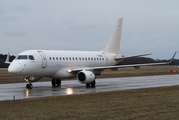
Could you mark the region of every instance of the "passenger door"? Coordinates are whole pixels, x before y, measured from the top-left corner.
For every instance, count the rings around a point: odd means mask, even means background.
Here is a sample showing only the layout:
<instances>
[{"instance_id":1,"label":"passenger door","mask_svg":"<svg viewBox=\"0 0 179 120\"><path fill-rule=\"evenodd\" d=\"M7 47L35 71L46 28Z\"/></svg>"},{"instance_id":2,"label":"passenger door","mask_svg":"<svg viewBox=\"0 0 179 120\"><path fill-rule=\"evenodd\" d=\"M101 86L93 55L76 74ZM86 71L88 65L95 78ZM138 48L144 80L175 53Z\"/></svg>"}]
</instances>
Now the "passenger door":
<instances>
[{"instance_id":1,"label":"passenger door","mask_svg":"<svg viewBox=\"0 0 179 120\"><path fill-rule=\"evenodd\" d=\"M45 55L42 51L38 51L39 55L40 54L42 61L42 68L45 68L47 65L47 60Z\"/></svg>"}]
</instances>

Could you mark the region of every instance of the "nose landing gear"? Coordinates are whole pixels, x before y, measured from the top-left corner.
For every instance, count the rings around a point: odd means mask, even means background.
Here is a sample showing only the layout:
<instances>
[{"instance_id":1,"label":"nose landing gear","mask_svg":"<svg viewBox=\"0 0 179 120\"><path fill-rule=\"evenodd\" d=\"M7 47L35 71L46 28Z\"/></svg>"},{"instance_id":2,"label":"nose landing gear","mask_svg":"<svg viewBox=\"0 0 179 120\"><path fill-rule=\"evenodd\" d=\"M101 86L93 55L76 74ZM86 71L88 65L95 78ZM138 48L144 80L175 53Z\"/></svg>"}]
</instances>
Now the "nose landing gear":
<instances>
[{"instance_id":1,"label":"nose landing gear","mask_svg":"<svg viewBox=\"0 0 179 120\"><path fill-rule=\"evenodd\" d=\"M33 87L34 86L30 83L35 82L36 82L40 80L42 77L30 77L32 76L28 77L30 76L25 76L24 79L27 83L28 81L28 84L26 86L27 89L32 89Z\"/></svg>"},{"instance_id":2,"label":"nose landing gear","mask_svg":"<svg viewBox=\"0 0 179 120\"><path fill-rule=\"evenodd\" d=\"M26 84L26 88L28 89L32 89L33 87L34 86L30 83L28 84Z\"/></svg>"},{"instance_id":3,"label":"nose landing gear","mask_svg":"<svg viewBox=\"0 0 179 120\"><path fill-rule=\"evenodd\" d=\"M29 82L29 78L30 77L26 76L25 75L24 80L30 83L26 84L26 88L28 89L32 89L33 88L33 84L32 86L31 82Z\"/></svg>"}]
</instances>

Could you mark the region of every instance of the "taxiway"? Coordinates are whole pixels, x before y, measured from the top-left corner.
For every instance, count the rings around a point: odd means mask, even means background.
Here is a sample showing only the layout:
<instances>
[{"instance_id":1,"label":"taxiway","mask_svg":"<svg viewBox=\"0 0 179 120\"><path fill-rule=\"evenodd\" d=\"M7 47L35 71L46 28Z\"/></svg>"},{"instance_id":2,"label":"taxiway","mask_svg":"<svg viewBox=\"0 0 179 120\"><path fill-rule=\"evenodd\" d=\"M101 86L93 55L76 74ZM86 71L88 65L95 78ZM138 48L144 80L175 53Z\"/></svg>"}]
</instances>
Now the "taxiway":
<instances>
[{"instance_id":1,"label":"taxiway","mask_svg":"<svg viewBox=\"0 0 179 120\"><path fill-rule=\"evenodd\" d=\"M5 84L0 84L0 101L7 100L11 100L15 97L16 101L18 99L32 98L50 96L70 95L75 94L95 93L101 92L112 91L116 91L132 89L136 89L154 87L171 86L175 85L179 85L179 75L177 74L175 75L165 75L153 76L133 77L114 78L96 79L96 83L97 83L95 88L88 87L87 88L85 84L79 84L77 80L63 81L62 80L62 85L59 87L52 87L51 85L51 81L47 82L39 82L33 83L33 89L26 89L26 83Z\"/></svg>"}]
</instances>

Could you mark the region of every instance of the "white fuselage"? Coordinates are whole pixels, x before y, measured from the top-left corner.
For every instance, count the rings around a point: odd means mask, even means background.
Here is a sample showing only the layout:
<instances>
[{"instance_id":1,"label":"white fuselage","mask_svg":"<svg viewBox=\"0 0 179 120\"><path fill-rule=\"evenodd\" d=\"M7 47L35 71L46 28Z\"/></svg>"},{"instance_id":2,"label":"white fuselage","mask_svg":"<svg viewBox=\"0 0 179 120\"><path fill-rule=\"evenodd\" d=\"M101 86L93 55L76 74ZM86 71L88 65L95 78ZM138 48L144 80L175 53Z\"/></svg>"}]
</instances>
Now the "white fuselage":
<instances>
[{"instance_id":1,"label":"white fuselage","mask_svg":"<svg viewBox=\"0 0 179 120\"><path fill-rule=\"evenodd\" d=\"M76 77L76 74L67 72L67 70L71 69L80 68L84 68L97 67L113 65L117 64L116 60L113 58L117 55L115 54L107 54L100 52L80 51L68 51L48 50L29 50L23 52L19 54L17 58L13 60L8 69L8 71L12 74L22 76L44 77L48 77L61 79L70 78ZM29 58L33 56L34 60Z\"/></svg>"},{"instance_id":2,"label":"white fuselage","mask_svg":"<svg viewBox=\"0 0 179 120\"><path fill-rule=\"evenodd\" d=\"M113 66L121 61L118 59L122 57L119 53L121 36L123 18L118 18L113 31L109 40L107 44L103 49L98 52L88 51L75 51L41 50L31 50L25 51L21 53L17 56L15 60L13 60L8 69L9 73L16 75L23 76L24 76L24 80L29 81L29 84L27 84L26 88L32 88L32 86L31 82L35 82L39 80L43 77L48 77L53 78L52 80L52 84L53 86L57 85L58 87L61 83L61 80L59 79L72 78L76 77L79 82L88 86L91 85L91 86L95 86L95 80L96 76L94 75L100 75L103 70L108 69L117 70L119 69ZM7 59L5 63L10 63Z\"/></svg>"},{"instance_id":3,"label":"white fuselage","mask_svg":"<svg viewBox=\"0 0 179 120\"><path fill-rule=\"evenodd\" d=\"M119 54L121 37L122 25L123 18L118 18L110 38L106 46L98 52L88 51L71 51L49 50L31 50L25 51L21 53L11 62L9 62L9 54L6 59L5 63L10 64L9 69L8 67L8 72L14 75L24 76L24 79L30 83L26 85L27 90L28 89L32 89L32 86L33 87L31 83L39 80L43 77L48 77L52 78L52 86L60 86L61 84L61 79L75 78L76 77L79 82L83 84L86 84L87 87L91 86L94 87L96 83L95 81L96 77L96 75L100 75L102 71L106 69L110 69L114 71L121 69L119 68L133 67L137 69L141 66L162 65L167 63L154 63L143 64L125 65L113 66L115 65L124 59L135 57L144 56L149 54L138 55L125 57ZM175 53L171 61L166 64L171 63L176 53Z\"/></svg>"}]
</instances>

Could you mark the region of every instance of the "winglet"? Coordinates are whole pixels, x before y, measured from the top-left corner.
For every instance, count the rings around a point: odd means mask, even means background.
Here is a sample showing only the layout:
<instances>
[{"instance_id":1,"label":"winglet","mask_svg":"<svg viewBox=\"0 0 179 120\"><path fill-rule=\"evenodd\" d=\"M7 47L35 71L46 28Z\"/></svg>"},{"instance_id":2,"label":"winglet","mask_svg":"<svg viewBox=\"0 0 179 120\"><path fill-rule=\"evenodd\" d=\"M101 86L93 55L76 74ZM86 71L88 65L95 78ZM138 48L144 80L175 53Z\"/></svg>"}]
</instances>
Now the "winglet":
<instances>
[{"instance_id":1,"label":"winglet","mask_svg":"<svg viewBox=\"0 0 179 120\"><path fill-rule=\"evenodd\" d=\"M173 60L177 52L175 52L171 60L165 64L169 64L172 63Z\"/></svg>"},{"instance_id":2,"label":"winglet","mask_svg":"<svg viewBox=\"0 0 179 120\"><path fill-rule=\"evenodd\" d=\"M9 51L5 62L6 64L10 64L11 62L10 63L9 58L10 54Z\"/></svg>"}]
</instances>

